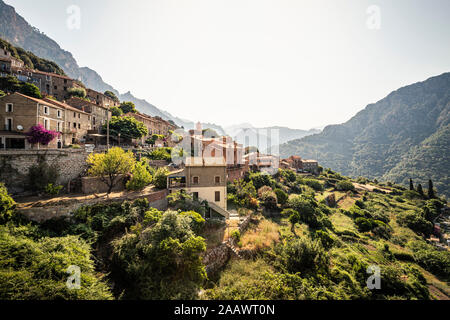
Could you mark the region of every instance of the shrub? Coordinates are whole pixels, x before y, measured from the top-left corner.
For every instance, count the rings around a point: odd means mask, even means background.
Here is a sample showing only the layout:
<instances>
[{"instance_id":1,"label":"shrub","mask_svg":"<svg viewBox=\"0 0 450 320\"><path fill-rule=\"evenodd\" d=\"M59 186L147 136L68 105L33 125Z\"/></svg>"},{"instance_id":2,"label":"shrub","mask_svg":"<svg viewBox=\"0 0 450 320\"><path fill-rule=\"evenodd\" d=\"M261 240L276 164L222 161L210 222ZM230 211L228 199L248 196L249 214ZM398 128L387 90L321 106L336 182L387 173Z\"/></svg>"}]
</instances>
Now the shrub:
<instances>
[{"instance_id":1,"label":"shrub","mask_svg":"<svg viewBox=\"0 0 450 320\"><path fill-rule=\"evenodd\" d=\"M126 187L129 190L141 190L147 186L151 183L153 179L149 171L148 166L145 161L143 161L136 163L136 164L132 171L132 179L127 182Z\"/></svg>"},{"instance_id":2,"label":"shrub","mask_svg":"<svg viewBox=\"0 0 450 320\"><path fill-rule=\"evenodd\" d=\"M163 299L190 300L196 298L201 285L206 278L206 272L200 255L206 251L205 239L196 236L191 228L191 218L169 211L164 213L160 220L154 225L141 231L127 234L120 239L113 242L113 263L114 277L118 279L117 283L123 290L123 299L145 299L150 300Z\"/></svg>"},{"instance_id":3,"label":"shrub","mask_svg":"<svg viewBox=\"0 0 450 320\"><path fill-rule=\"evenodd\" d=\"M27 176L28 180L28 189L34 191L41 191L39 192L45 191L45 189L49 184L56 185L56 182L59 176L59 172L58 168L54 165L48 165L46 161L41 161L36 165L29 167Z\"/></svg>"},{"instance_id":4,"label":"shrub","mask_svg":"<svg viewBox=\"0 0 450 320\"><path fill-rule=\"evenodd\" d=\"M150 208L150 210L146 211L144 215L143 224L145 226L149 226L154 224L158 222L161 218L163 214L163 212L155 208Z\"/></svg>"},{"instance_id":5,"label":"shrub","mask_svg":"<svg viewBox=\"0 0 450 320\"><path fill-rule=\"evenodd\" d=\"M339 181L336 185L336 189L342 191L354 191L355 189L355 188L352 182L347 180L341 180L343 181Z\"/></svg>"},{"instance_id":6,"label":"shrub","mask_svg":"<svg viewBox=\"0 0 450 320\"><path fill-rule=\"evenodd\" d=\"M438 276L443 277L443 280L450 281L450 251L439 251L434 247L425 243L422 241L413 241L408 243L408 247L412 250L414 258L423 268L432 273Z\"/></svg>"},{"instance_id":7,"label":"shrub","mask_svg":"<svg viewBox=\"0 0 450 320\"><path fill-rule=\"evenodd\" d=\"M74 97L82 98L86 98L87 94L85 89L80 87L72 87L74 88L70 88L66 91L68 92L69 96Z\"/></svg>"},{"instance_id":8,"label":"shrub","mask_svg":"<svg viewBox=\"0 0 450 320\"><path fill-rule=\"evenodd\" d=\"M205 223L205 219L198 213L194 211L188 211L186 212L181 212L180 215L188 217L191 221L190 225L192 230L197 234L201 234L199 233L204 229Z\"/></svg>"},{"instance_id":9,"label":"shrub","mask_svg":"<svg viewBox=\"0 0 450 320\"><path fill-rule=\"evenodd\" d=\"M158 168L154 176L153 181L154 184L156 188L161 189L166 189L167 187L167 175L169 174L169 170L166 168Z\"/></svg>"},{"instance_id":10,"label":"shrub","mask_svg":"<svg viewBox=\"0 0 450 320\"><path fill-rule=\"evenodd\" d=\"M250 181L252 181L255 188L258 190L262 187L265 186L273 187L275 185L275 181L272 176L266 173L256 173L252 172L249 176Z\"/></svg>"},{"instance_id":11,"label":"shrub","mask_svg":"<svg viewBox=\"0 0 450 320\"><path fill-rule=\"evenodd\" d=\"M0 247L2 251L0 259L0 300L7 300L100 300L113 299L107 286L97 274L92 260L89 244L75 236L69 236L58 238L45 238L34 240L16 232L17 228L0 226ZM80 290L70 290L65 283L70 275L67 272L70 265L75 265L79 267L81 272Z\"/></svg>"},{"instance_id":12,"label":"shrub","mask_svg":"<svg viewBox=\"0 0 450 320\"><path fill-rule=\"evenodd\" d=\"M49 183L45 188L45 192L46 194L54 196L54 195L58 195L61 190L63 187L64 186L56 185Z\"/></svg>"},{"instance_id":13,"label":"shrub","mask_svg":"<svg viewBox=\"0 0 450 320\"><path fill-rule=\"evenodd\" d=\"M433 227L433 224L425 219L419 212L411 211L405 211L398 214L397 221L401 226L405 226L409 228L417 233L421 234L427 237L431 235Z\"/></svg>"},{"instance_id":14,"label":"shrub","mask_svg":"<svg viewBox=\"0 0 450 320\"><path fill-rule=\"evenodd\" d=\"M170 148L159 148L154 150L149 154L149 158L153 160L164 160L168 162L170 162L172 159L172 149Z\"/></svg>"},{"instance_id":15,"label":"shrub","mask_svg":"<svg viewBox=\"0 0 450 320\"><path fill-rule=\"evenodd\" d=\"M317 230L314 235L315 238L320 240L323 247L327 250L331 248L335 242L334 238L327 232L326 231L318 230Z\"/></svg>"},{"instance_id":16,"label":"shrub","mask_svg":"<svg viewBox=\"0 0 450 320\"><path fill-rule=\"evenodd\" d=\"M16 204L12 197L9 195L7 189L3 183L0 183L0 223L5 223L11 219L13 215L14 209Z\"/></svg>"},{"instance_id":17,"label":"shrub","mask_svg":"<svg viewBox=\"0 0 450 320\"><path fill-rule=\"evenodd\" d=\"M312 188L316 191L323 191L323 184L319 181L315 179L302 179L302 184L304 184Z\"/></svg>"},{"instance_id":18,"label":"shrub","mask_svg":"<svg viewBox=\"0 0 450 320\"><path fill-rule=\"evenodd\" d=\"M274 191L276 195L278 203L281 205L285 205L287 202L288 198L288 194L281 189L280 188L276 188Z\"/></svg>"}]
</instances>

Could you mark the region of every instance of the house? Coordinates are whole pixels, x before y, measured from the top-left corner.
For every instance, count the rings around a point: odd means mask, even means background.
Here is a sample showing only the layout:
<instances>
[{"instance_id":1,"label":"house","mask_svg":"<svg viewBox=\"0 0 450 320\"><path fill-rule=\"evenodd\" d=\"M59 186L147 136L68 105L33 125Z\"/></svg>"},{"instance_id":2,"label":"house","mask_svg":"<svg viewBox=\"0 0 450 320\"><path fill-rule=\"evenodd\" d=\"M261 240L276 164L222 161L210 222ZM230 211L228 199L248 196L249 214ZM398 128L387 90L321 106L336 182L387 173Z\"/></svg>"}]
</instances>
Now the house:
<instances>
[{"instance_id":1,"label":"house","mask_svg":"<svg viewBox=\"0 0 450 320\"><path fill-rule=\"evenodd\" d=\"M111 112L107 106L98 105L90 101L76 97L72 97L66 101L66 105L67 104L80 110L90 114L91 125L91 129L88 134L102 135L102 128L104 124L106 124L109 119L111 119Z\"/></svg>"},{"instance_id":2,"label":"house","mask_svg":"<svg viewBox=\"0 0 450 320\"><path fill-rule=\"evenodd\" d=\"M120 104L119 102L112 99L104 94L88 88L86 90L86 98L88 98L94 104L104 107L110 107L119 106Z\"/></svg>"},{"instance_id":3,"label":"house","mask_svg":"<svg viewBox=\"0 0 450 320\"><path fill-rule=\"evenodd\" d=\"M318 161L316 160L302 160L303 170L303 171L308 172L314 174L318 174L319 172L319 168Z\"/></svg>"},{"instance_id":4,"label":"house","mask_svg":"<svg viewBox=\"0 0 450 320\"><path fill-rule=\"evenodd\" d=\"M202 125L198 122L195 130L190 130L189 132L191 148L193 151L194 156L203 157L223 158L227 166L227 180L232 181L240 179L244 177L245 173L249 171L248 166L243 157L244 150L243 145L233 141L231 137L227 136L215 137L208 137L203 134Z\"/></svg>"},{"instance_id":5,"label":"house","mask_svg":"<svg viewBox=\"0 0 450 320\"><path fill-rule=\"evenodd\" d=\"M245 161L248 166L250 170L255 171L266 172L272 174L276 173L278 171L280 163L279 157L272 155L266 155L259 152L251 152L244 156Z\"/></svg>"},{"instance_id":6,"label":"house","mask_svg":"<svg viewBox=\"0 0 450 320\"><path fill-rule=\"evenodd\" d=\"M28 143L25 134L30 128L39 124L43 125L46 129L55 131L64 126L63 117L64 109L39 99L26 96L19 93L15 93L0 98L0 119L2 126L0 133L0 147L3 149L29 149L34 147ZM58 141L62 147L62 142L58 140L54 140L47 147L39 146L45 148L58 148Z\"/></svg>"},{"instance_id":7,"label":"house","mask_svg":"<svg viewBox=\"0 0 450 320\"><path fill-rule=\"evenodd\" d=\"M58 131L62 133L62 142L64 146L82 143L86 142L88 132L91 130L91 118L90 114L78 109L71 106L65 103L46 98L43 98L44 101L60 107L64 108L64 125L63 130Z\"/></svg>"},{"instance_id":8,"label":"house","mask_svg":"<svg viewBox=\"0 0 450 320\"><path fill-rule=\"evenodd\" d=\"M208 219L216 214L228 218L229 214L227 210L227 191L226 164L223 158L213 158L191 157L186 159L185 169L175 171L169 174L167 180L168 189L170 193L183 190L192 195L196 199L200 201L207 201L211 210L205 215Z\"/></svg>"}]
</instances>

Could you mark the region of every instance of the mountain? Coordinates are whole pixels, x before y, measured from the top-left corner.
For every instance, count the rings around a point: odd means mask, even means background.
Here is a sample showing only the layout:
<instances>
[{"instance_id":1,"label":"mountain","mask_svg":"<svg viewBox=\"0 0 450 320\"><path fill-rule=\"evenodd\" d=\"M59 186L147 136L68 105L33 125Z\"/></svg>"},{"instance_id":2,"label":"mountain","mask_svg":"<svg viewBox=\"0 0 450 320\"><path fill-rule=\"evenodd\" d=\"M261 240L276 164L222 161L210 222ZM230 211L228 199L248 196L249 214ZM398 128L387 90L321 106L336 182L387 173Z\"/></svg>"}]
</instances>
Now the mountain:
<instances>
[{"instance_id":1,"label":"mountain","mask_svg":"<svg viewBox=\"0 0 450 320\"><path fill-rule=\"evenodd\" d=\"M121 94L109 84L105 83L100 75L95 71L87 67L80 67L70 52L64 50L53 40L28 23L23 17L16 13L14 7L8 5L0 0L0 37L8 41L14 45L22 48L35 54L35 55L54 62L61 67L68 76L81 81L88 87L100 92L111 91L117 95L121 101L132 101L136 106L139 111L168 120L172 120L177 124L186 128L194 128L194 122L178 118L165 111L161 110L148 102L142 99L137 98L129 92Z\"/></svg>"},{"instance_id":2,"label":"mountain","mask_svg":"<svg viewBox=\"0 0 450 320\"><path fill-rule=\"evenodd\" d=\"M412 178L417 183L427 184L428 179L432 179L438 191L448 196L450 195L450 182L449 178L450 168L450 73L445 73L424 81L407 86L391 93L385 98L374 104L370 104L366 108L344 124L327 126L322 133L289 142L280 146L280 152L283 157L291 155L299 155L305 158L317 158L324 167L330 167L346 175L357 176L365 176L405 184Z\"/></svg>"},{"instance_id":3,"label":"mountain","mask_svg":"<svg viewBox=\"0 0 450 320\"><path fill-rule=\"evenodd\" d=\"M268 147L281 144L310 135L319 133L321 131L317 129L306 130L296 129L292 129L285 127L276 126L272 127L257 128L248 123L244 123L231 126L225 128L226 133L232 137L239 143L243 144L246 146L254 146L259 145L261 149L260 152L265 152ZM272 137L278 140L279 141L272 141Z\"/></svg>"}]
</instances>

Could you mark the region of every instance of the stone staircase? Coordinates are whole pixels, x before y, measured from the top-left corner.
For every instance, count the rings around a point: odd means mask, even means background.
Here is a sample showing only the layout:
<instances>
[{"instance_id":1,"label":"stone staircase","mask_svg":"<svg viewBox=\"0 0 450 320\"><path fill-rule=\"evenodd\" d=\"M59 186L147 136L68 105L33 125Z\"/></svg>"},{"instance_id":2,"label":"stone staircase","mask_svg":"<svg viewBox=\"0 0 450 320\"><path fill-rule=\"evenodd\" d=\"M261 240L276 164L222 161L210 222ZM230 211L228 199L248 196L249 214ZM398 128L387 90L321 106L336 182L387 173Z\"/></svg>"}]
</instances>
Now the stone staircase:
<instances>
[{"instance_id":1,"label":"stone staircase","mask_svg":"<svg viewBox=\"0 0 450 320\"><path fill-rule=\"evenodd\" d=\"M243 259L243 258L239 252L234 245L229 242L227 242L227 246L230 250L232 254L233 255L239 259Z\"/></svg>"},{"instance_id":2,"label":"stone staircase","mask_svg":"<svg viewBox=\"0 0 450 320\"><path fill-rule=\"evenodd\" d=\"M219 214L223 216L227 219L229 219L231 214L230 212L218 206L214 203L210 202L208 202L209 207L213 210Z\"/></svg>"}]
</instances>

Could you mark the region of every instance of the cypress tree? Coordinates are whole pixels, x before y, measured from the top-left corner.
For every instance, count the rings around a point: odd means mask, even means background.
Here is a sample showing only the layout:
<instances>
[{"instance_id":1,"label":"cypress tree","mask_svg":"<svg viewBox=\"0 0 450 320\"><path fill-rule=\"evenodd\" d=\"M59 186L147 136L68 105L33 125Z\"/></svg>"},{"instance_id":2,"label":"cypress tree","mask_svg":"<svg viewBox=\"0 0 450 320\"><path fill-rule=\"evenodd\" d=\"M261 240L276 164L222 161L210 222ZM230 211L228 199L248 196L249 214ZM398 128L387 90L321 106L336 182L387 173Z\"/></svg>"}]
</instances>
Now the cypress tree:
<instances>
[{"instance_id":1,"label":"cypress tree","mask_svg":"<svg viewBox=\"0 0 450 320\"><path fill-rule=\"evenodd\" d=\"M414 187L413 181L410 177L410 189L411 191L415 190Z\"/></svg>"},{"instance_id":2,"label":"cypress tree","mask_svg":"<svg viewBox=\"0 0 450 320\"><path fill-rule=\"evenodd\" d=\"M431 179L429 180L428 193L428 197L431 199L435 198L435 196L433 187L433 183Z\"/></svg>"},{"instance_id":3,"label":"cypress tree","mask_svg":"<svg viewBox=\"0 0 450 320\"><path fill-rule=\"evenodd\" d=\"M423 189L421 184L419 182L417 189L417 191L423 198L424 194Z\"/></svg>"}]
</instances>

